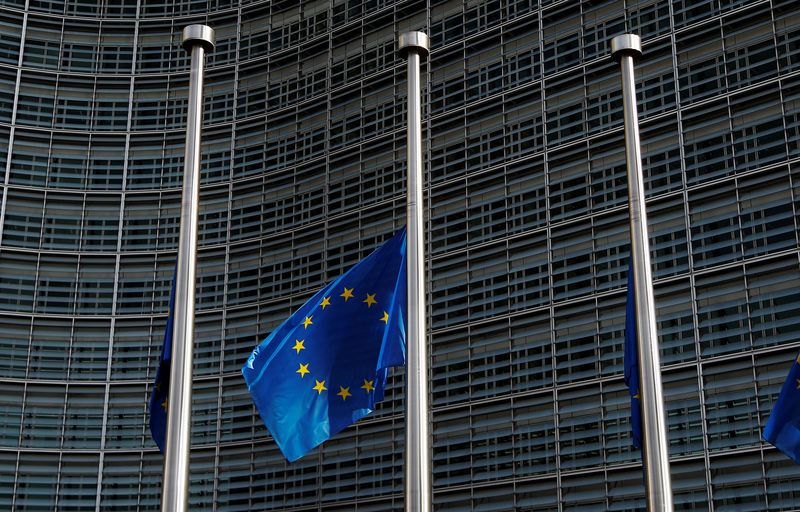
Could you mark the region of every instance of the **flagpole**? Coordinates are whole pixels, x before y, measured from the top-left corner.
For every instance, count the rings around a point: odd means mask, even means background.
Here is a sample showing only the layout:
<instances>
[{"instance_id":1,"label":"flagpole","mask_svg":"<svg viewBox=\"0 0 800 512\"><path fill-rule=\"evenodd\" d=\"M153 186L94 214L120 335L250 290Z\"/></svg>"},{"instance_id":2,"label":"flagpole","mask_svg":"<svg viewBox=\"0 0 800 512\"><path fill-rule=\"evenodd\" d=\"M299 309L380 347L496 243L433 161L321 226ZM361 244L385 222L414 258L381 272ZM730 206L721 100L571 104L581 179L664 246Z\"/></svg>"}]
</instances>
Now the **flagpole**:
<instances>
[{"instance_id":1,"label":"flagpole","mask_svg":"<svg viewBox=\"0 0 800 512\"><path fill-rule=\"evenodd\" d=\"M628 173L632 260L633 264L640 379L640 397L643 438L642 454L645 478L647 507L649 511L673 511L673 506L665 410L661 377L660 355L658 342L646 213L644 187L634 74L634 60L642 55L640 36L632 34L625 34L613 38L611 42L612 55L619 61L621 66L626 152Z\"/></svg>"},{"instance_id":2,"label":"flagpole","mask_svg":"<svg viewBox=\"0 0 800 512\"><path fill-rule=\"evenodd\" d=\"M398 48L400 56L408 59L408 103L407 152L408 165L407 206L407 260L408 310L406 400L405 507L406 512L429 512L431 508L430 453L430 436L428 402L428 377L425 297L423 199L422 188L423 176L422 169L420 61L429 54L429 40L427 34L420 32L406 32L399 35Z\"/></svg>"},{"instance_id":3,"label":"flagpole","mask_svg":"<svg viewBox=\"0 0 800 512\"><path fill-rule=\"evenodd\" d=\"M191 408L196 271L198 228L199 178L200 150L203 98L203 77L204 53L213 49L215 40L213 28L203 25L190 25L183 29L183 46L191 55L191 60L183 187L177 269L175 280L175 303L171 368L169 388L163 481L161 507L162 512L183 512L188 510L189 457L191 434Z\"/></svg>"}]
</instances>

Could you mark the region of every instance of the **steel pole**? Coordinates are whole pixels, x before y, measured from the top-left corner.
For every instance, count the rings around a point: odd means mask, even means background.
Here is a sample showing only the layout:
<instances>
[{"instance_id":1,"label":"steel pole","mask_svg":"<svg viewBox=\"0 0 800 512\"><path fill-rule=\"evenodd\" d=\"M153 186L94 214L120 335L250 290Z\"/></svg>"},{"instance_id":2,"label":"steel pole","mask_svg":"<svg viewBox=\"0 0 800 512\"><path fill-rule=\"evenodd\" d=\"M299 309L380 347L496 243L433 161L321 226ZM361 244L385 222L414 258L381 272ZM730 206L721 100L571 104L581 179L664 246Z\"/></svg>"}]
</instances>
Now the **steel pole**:
<instances>
[{"instance_id":1,"label":"steel pole","mask_svg":"<svg viewBox=\"0 0 800 512\"><path fill-rule=\"evenodd\" d=\"M425 293L424 252L424 220L421 123L420 64L422 58L428 55L429 47L428 36L421 32L407 32L399 36L399 54L408 60L408 95L407 158L408 162L407 201L407 278L408 290L406 406L405 491L405 511L410 512L427 512L431 511L430 450L430 435L428 401L428 378Z\"/></svg>"},{"instance_id":2,"label":"steel pole","mask_svg":"<svg viewBox=\"0 0 800 512\"><path fill-rule=\"evenodd\" d=\"M162 512L185 512L188 508L188 493L191 423L191 407L197 247L198 233L199 175L203 93L203 69L205 52L214 49L214 30L204 25L189 25L183 30L183 46L191 55L191 61L183 188L178 255L175 289L172 366L170 374L163 482L161 508Z\"/></svg>"},{"instance_id":3,"label":"steel pole","mask_svg":"<svg viewBox=\"0 0 800 512\"><path fill-rule=\"evenodd\" d=\"M626 151L628 175L631 240L634 280L640 381L640 397L643 437L643 461L648 511L673 511L673 505L665 411L661 373L660 353L658 342L645 202L645 198L634 74L634 59L641 56L641 41L638 35L626 34L612 38L611 47L613 56L620 61L621 67Z\"/></svg>"}]
</instances>

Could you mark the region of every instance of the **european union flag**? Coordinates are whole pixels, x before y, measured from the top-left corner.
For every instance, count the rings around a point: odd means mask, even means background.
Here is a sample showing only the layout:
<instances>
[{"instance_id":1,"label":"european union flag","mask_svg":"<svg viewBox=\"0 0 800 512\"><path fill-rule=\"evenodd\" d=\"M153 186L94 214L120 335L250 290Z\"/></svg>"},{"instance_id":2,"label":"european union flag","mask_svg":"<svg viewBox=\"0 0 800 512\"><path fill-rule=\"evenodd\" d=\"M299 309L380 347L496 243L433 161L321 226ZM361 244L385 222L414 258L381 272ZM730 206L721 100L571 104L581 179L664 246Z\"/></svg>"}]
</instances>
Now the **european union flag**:
<instances>
[{"instance_id":1,"label":"european union flag","mask_svg":"<svg viewBox=\"0 0 800 512\"><path fill-rule=\"evenodd\" d=\"M291 462L372 411L376 403L382 400L388 367L405 365L405 333L407 290L406 275L406 235L404 227L378 249L316 294L264 340L252 353L242 369L245 380L262 419L285 456Z\"/></svg>"},{"instance_id":2,"label":"european union flag","mask_svg":"<svg viewBox=\"0 0 800 512\"><path fill-rule=\"evenodd\" d=\"M150 425L151 435L163 454L166 435L167 412L167 402L169 391L173 327L174 319L173 315L175 294L175 281L174 276L170 296L167 323L160 358L150 402Z\"/></svg>"},{"instance_id":3,"label":"european union flag","mask_svg":"<svg viewBox=\"0 0 800 512\"><path fill-rule=\"evenodd\" d=\"M763 432L763 437L798 464L800 464L800 354L795 359L777 400L773 408Z\"/></svg>"},{"instance_id":4,"label":"european union flag","mask_svg":"<svg viewBox=\"0 0 800 512\"><path fill-rule=\"evenodd\" d=\"M632 257L629 261L626 307L626 315L624 345L624 379L631 396L631 421L634 447L641 448L642 442L640 394L639 389L640 383L639 379L637 329L635 302L635 295Z\"/></svg>"}]
</instances>

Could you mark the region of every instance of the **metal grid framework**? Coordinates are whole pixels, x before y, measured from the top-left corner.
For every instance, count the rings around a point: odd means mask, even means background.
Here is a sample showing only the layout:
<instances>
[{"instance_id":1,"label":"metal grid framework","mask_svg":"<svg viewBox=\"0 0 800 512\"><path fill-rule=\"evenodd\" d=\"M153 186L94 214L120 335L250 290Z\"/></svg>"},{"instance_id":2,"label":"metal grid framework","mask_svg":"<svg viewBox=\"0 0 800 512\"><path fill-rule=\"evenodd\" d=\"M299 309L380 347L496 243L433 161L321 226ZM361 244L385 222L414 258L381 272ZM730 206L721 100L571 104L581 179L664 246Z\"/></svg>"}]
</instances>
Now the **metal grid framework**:
<instances>
[{"instance_id":1,"label":"metal grid framework","mask_svg":"<svg viewBox=\"0 0 800 512\"><path fill-rule=\"evenodd\" d=\"M800 501L800 469L759 437L800 341L800 4L793 0L420 1L352 0L283 1L1 0L0 18L0 508L7 510L157 510L162 460L147 432L147 404L161 343L177 242L187 85L187 58L179 44L181 27L200 22L216 28L218 45L207 61L198 276L191 494L192 510L402 510L403 381L396 371L380 410L291 465L286 464L255 412L238 369L254 345L315 291L371 251L405 221L404 65L395 52L397 32L422 29L431 35L432 53L424 68L428 230L434 502L437 510L632 510L644 507L639 454L630 447L629 400L622 378L625 281L629 244L619 75L607 48L612 36L631 31L642 35L645 56L637 67L641 131L676 509L789 511Z\"/></svg>"}]
</instances>

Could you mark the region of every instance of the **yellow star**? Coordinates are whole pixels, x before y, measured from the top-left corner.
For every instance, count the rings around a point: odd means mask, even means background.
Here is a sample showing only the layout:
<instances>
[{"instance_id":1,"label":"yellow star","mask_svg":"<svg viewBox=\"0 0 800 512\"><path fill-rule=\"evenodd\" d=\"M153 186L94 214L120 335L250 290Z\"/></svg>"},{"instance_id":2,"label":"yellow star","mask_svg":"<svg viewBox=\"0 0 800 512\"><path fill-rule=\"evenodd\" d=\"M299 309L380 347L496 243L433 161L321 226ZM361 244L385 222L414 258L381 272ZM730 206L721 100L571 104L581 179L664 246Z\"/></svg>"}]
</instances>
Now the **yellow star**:
<instances>
[{"instance_id":1,"label":"yellow star","mask_svg":"<svg viewBox=\"0 0 800 512\"><path fill-rule=\"evenodd\" d=\"M165 401L161 404L164 408L165 411L167 411L168 398L165 398Z\"/></svg>"},{"instance_id":2,"label":"yellow star","mask_svg":"<svg viewBox=\"0 0 800 512\"><path fill-rule=\"evenodd\" d=\"M352 396L349 392L349 387L345 388L345 387L340 386L340 392L336 395L342 397L343 401L346 400L347 397Z\"/></svg>"},{"instance_id":3,"label":"yellow star","mask_svg":"<svg viewBox=\"0 0 800 512\"><path fill-rule=\"evenodd\" d=\"M330 300L329 302L330 297L324 297L320 305L321 305L322 309L324 310L326 306L329 306L330 304Z\"/></svg>"},{"instance_id":4,"label":"yellow star","mask_svg":"<svg viewBox=\"0 0 800 512\"><path fill-rule=\"evenodd\" d=\"M299 354L300 350L306 349L306 347L304 347L304 340L296 340L296 341L295 345L291 348L296 350L297 354Z\"/></svg>"},{"instance_id":5,"label":"yellow star","mask_svg":"<svg viewBox=\"0 0 800 512\"><path fill-rule=\"evenodd\" d=\"M316 384L313 388L313 389L318 391L318 394L321 394L322 391L328 389L324 386L325 382L326 381L321 381L315 380Z\"/></svg>"},{"instance_id":6,"label":"yellow star","mask_svg":"<svg viewBox=\"0 0 800 512\"><path fill-rule=\"evenodd\" d=\"M638 392L637 390L637 394L632 397L638 400L640 399L640 394Z\"/></svg>"},{"instance_id":7,"label":"yellow star","mask_svg":"<svg viewBox=\"0 0 800 512\"><path fill-rule=\"evenodd\" d=\"M308 371L308 365L310 364L299 364L300 368L295 372L301 374L301 378L303 378L305 374L310 373L309 369Z\"/></svg>"},{"instance_id":8,"label":"yellow star","mask_svg":"<svg viewBox=\"0 0 800 512\"><path fill-rule=\"evenodd\" d=\"M313 324L312 320L313 316L308 316L302 323L307 330L308 325L309 325Z\"/></svg>"},{"instance_id":9,"label":"yellow star","mask_svg":"<svg viewBox=\"0 0 800 512\"><path fill-rule=\"evenodd\" d=\"M352 297L353 297L352 290L353 292L353 288L349 289L348 290L345 286L344 291L345 292L339 296L344 297L345 301L347 302L348 299Z\"/></svg>"},{"instance_id":10,"label":"yellow star","mask_svg":"<svg viewBox=\"0 0 800 512\"><path fill-rule=\"evenodd\" d=\"M373 387L374 380L368 382L365 378L364 380L364 385L361 386L361 388L366 390L367 393L374 390L374 385Z\"/></svg>"},{"instance_id":11,"label":"yellow star","mask_svg":"<svg viewBox=\"0 0 800 512\"><path fill-rule=\"evenodd\" d=\"M796 379L798 383L797 389L800 389L800 379Z\"/></svg>"},{"instance_id":12,"label":"yellow star","mask_svg":"<svg viewBox=\"0 0 800 512\"><path fill-rule=\"evenodd\" d=\"M384 311L384 315L380 320L385 322L387 325L388 323L389 316L388 313Z\"/></svg>"},{"instance_id":13,"label":"yellow star","mask_svg":"<svg viewBox=\"0 0 800 512\"><path fill-rule=\"evenodd\" d=\"M375 299L375 294L367 294L367 298L362 302L367 303L369 309L371 305L377 303Z\"/></svg>"},{"instance_id":14,"label":"yellow star","mask_svg":"<svg viewBox=\"0 0 800 512\"><path fill-rule=\"evenodd\" d=\"M154 387L157 392L160 392L161 386L161 382L158 382Z\"/></svg>"}]
</instances>

